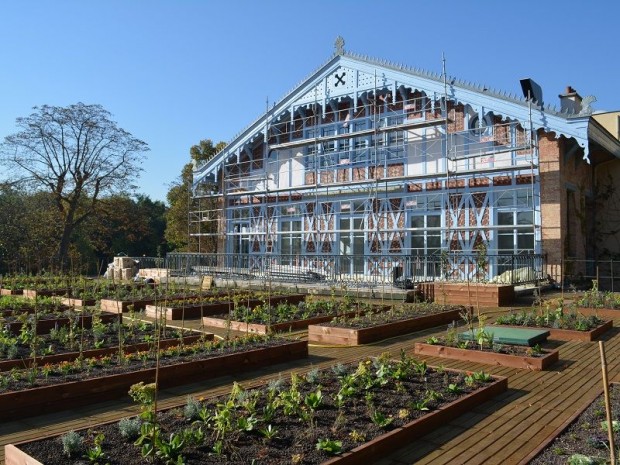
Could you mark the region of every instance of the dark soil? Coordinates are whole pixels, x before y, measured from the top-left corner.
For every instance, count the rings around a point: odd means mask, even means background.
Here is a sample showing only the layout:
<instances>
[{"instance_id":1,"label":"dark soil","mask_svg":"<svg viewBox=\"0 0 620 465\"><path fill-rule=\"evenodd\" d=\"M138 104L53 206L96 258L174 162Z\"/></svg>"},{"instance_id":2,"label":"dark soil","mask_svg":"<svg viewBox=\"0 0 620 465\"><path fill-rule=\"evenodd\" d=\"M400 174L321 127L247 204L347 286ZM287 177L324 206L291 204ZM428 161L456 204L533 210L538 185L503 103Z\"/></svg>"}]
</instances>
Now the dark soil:
<instances>
[{"instance_id":1,"label":"dark soil","mask_svg":"<svg viewBox=\"0 0 620 465\"><path fill-rule=\"evenodd\" d=\"M548 313L537 311L523 312L512 312L506 315L499 316L496 320L495 324L511 325L520 326L560 329L579 331L589 331L602 325L605 321L595 316L583 316L576 312L567 312L558 316L554 311Z\"/></svg>"},{"instance_id":2,"label":"dark soil","mask_svg":"<svg viewBox=\"0 0 620 465\"><path fill-rule=\"evenodd\" d=\"M469 341L460 341L460 343L447 343L445 338L437 338L433 340L427 340L426 343L434 345L443 345L449 347L459 348L468 350L490 352L519 356L524 356L537 358L542 357L548 354L552 344L547 344L539 350L531 347L517 345L503 344L496 344L490 345L486 344L481 347L478 343Z\"/></svg>"},{"instance_id":3,"label":"dark soil","mask_svg":"<svg viewBox=\"0 0 620 465\"><path fill-rule=\"evenodd\" d=\"M251 309L244 307L242 303L229 314L224 314L213 316L214 318L237 321L248 323L254 323L266 325L273 324L286 323L318 317L329 316L336 316L348 313L359 312L361 315L367 312L380 311L384 310L386 306L372 306L368 304L354 303L348 303L332 300L322 300L324 301L301 302L295 305L284 303L266 308L258 307Z\"/></svg>"},{"instance_id":4,"label":"dark soil","mask_svg":"<svg viewBox=\"0 0 620 465\"><path fill-rule=\"evenodd\" d=\"M79 351L80 345L85 350L99 348L118 347L119 337L119 330L118 323L102 324L97 330L76 328L71 335L68 328L59 328L51 333L37 336L35 345L37 356L68 353ZM133 323L135 324L124 324L121 328L120 335L122 336L124 345L136 344L156 340L157 332L152 324ZM6 348L0 348L0 360L24 359L32 356L33 346L32 342L24 343L18 339L17 343L12 344L12 348L9 354ZM171 328L159 329L162 338L175 339L181 336L195 335L196 333L187 330L183 331Z\"/></svg>"},{"instance_id":5,"label":"dark soil","mask_svg":"<svg viewBox=\"0 0 620 465\"><path fill-rule=\"evenodd\" d=\"M123 362L119 362L117 355L87 359L82 361L66 362L50 365L51 371L45 376L44 370L48 365L36 368L36 379L31 379L32 369L15 370L0 373L0 393L16 391L68 382L142 370L155 367L157 363L154 352L143 352L136 354L126 354ZM200 342L189 345L162 350L159 360L159 366L167 366L180 363L217 357L224 354L231 354L264 347L271 347L289 342L284 339L271 338L259 336L246 336L226 341Z\"/></svg>"},{"instance_id":6,"label":"dark soil","mask_svg":"<svg viewBox=\"0 0 620 465\"><path fill-rule=\"evenodd\" d=\"M341 441L343 452L428 413L415 404L428 399L424 407L431 411L480 387L483 382L468 386L462 373L426 369L424 364L406 366L412 359L405 359L405 364L399 365L407 374L397 381L393 376L382 376L382 367L389 367L386 372L394 374L397 364L385 360L364 361L350 366L337 366L323 372L314 371L298 380L298 410L287 413L284 400L293 392L288 382L272 383L254 390L212 400L199 405L212 415L211 425L216 424L214 415L227 412L231 428L222 435L199 419L188 419L185 409L179 408L157 415L162 437L169 439L172 432L195 430L201 427L205 436L201 439L188 441L182 452L186 464L253 464L258 465L291 463L300 464L319 464L331 458L330 454L316 447L319 439ZM24 444L20 448L47 465L59 465L88 463L86 459L80 459L93 444L93 438L100 433L104 434L103 447L106 458L101 463L132 465L148 463L132 440L122 439L117 423L79 432L85 443L72 460L64 454L60 437ZM343 380L354 374L354 392L345 398L345 403L339 409L335 404L336 393L341 392ZM315 392L320 388L323 398L322 404L313 412L304 401L309 393ZM252 411L257 422L249 432L237 427L239 419L250 417ZM264 417L269 393L277 400L275 414L270 418ZM369 419L372 412L378 412L391 420L390 425L380 426ZM269 426L278 433L268 440L262 432ZM221 440L222 451L219 456L213 447ZM247 405L244 400L256 400L254 409ZM451 392L449 385L457 385L459 393ZM159 465L166 463L158 457L152 463ZM232 406L226 407L227 400L233 400ZM436 400L430 393L438 393Z\"/></svg>"},{"instance_id":7,"label":"dark soil","mask_svg":"<svg viewBox=\"0 0 620 465\"><path fill-rule=\"evenodd\" d=\"M400 306L388 311L368 314L363 314L353 317L339 317L329 322L322 323L318 326L340 327L345 328L358 329L367 328L384 324L397 322L423 316L441 313L454 310L459 310L466 311L465 307L452 305L426 304L411 304Z\"/></svg>"},{"instance_id":8,"label":"dark soil","mask_svg":"<svg viewBox=\"0 0 620 465\"><path fill-rule=\"evenodd\" d=\"M605 405L603 396L601 395L585 409L571 425L555 439L534 459L530 461L530 465L565 465L573 454L580 454L602 460L594 463L608 463L604 461L609 459L609 448L608 433L602 429L601 422L606 421ZM612 383L611 395L612 419L617 420L620 416L620 386ZM616 432L615 441L617 448L619 439Z\"/></svg>"}]
</instances>

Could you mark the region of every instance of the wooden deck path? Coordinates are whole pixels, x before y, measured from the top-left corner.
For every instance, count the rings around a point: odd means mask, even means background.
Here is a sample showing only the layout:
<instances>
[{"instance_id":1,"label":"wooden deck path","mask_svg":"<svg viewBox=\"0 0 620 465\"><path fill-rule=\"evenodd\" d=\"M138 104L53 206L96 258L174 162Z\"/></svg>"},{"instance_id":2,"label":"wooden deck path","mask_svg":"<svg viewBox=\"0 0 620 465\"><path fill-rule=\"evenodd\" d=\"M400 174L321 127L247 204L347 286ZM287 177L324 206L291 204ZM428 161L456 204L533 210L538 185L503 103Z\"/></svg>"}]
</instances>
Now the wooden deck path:
<instances>
[{"instance_id":1,"label":"wooden deck path","mask_svg":"<svg viewBox=\"0 0 620 465\"><path fill-rule=\"evenodd\" d=\"M509 378L509 388L507 392L414 442L381 461L378 465L424 464L445 465L467 464L506 465L526 463L523 459L580 408L589 403L602 389L602 385L598 342L567 342L560 345L560 361L552 366L552 370L537 372L425 357L429 364L475 371L482 370ZM31 439L44 435L56 434L122 418L136 413L137 409L128 398L123 401L112 401L73 410L0 424L0 461L4 462L4 445ZM424 331L366 346L349 348L310 346L310 358L298 362L283 364L258 370L234 377L245 386L256 385L293 371L302 372L314 367L325 367L387 352L397 356L402 348L411 354L414 341L423 341L430 335L442 335L441 329ZM228 393L233 377L221 377L212 380L162 391L158 407L163 408L185 404L187 394L199 397ZM604 336L610 380L620 382L620 328L614 328ZM620 326L620 317L614 324Z\"/></svg>"}]
</instances>

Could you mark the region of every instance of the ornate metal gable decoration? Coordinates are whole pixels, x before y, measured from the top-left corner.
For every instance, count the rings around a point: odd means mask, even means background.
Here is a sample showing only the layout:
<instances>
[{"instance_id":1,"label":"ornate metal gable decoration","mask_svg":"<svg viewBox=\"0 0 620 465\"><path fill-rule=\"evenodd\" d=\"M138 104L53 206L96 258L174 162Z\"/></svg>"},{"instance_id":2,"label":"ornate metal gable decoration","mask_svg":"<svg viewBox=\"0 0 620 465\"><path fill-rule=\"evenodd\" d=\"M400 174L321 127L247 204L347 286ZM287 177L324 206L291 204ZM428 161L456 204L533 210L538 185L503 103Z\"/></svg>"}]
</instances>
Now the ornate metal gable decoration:
<instances>
[{"instance_id":1,"label":"ornate metal gable decoration","mask_svg":"<svg viewBox=\"0 0 620 465\"><path fill-rule=\"evenodd\" d=\"M334 48L334 53L337 55L344 55L345 52L344 49L345 42L342 36L339 35L336 39L335 41Z\"/></svg>"}]
</instances>

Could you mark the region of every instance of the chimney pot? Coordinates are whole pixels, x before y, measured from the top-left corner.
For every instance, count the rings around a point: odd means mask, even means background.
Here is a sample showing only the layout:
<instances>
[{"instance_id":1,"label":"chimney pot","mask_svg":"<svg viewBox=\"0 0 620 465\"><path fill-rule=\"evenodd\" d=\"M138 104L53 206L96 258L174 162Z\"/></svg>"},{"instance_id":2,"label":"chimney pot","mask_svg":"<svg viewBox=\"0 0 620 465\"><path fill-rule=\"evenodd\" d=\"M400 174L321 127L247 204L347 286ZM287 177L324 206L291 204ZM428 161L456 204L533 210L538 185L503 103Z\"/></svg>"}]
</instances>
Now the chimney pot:
<instances>
[{"instance_id":1,"label":"chimney pot","mask_svg":"<svg viewBox=\"0 0 620 465\"><path fill-rule=\"evenodd\" d=\"M582 98L572 86L567 86L565 95L560 95L561 112L567 112L570 114L578 114L581 110L581 104Z\"/></svg>"}]
</instances>

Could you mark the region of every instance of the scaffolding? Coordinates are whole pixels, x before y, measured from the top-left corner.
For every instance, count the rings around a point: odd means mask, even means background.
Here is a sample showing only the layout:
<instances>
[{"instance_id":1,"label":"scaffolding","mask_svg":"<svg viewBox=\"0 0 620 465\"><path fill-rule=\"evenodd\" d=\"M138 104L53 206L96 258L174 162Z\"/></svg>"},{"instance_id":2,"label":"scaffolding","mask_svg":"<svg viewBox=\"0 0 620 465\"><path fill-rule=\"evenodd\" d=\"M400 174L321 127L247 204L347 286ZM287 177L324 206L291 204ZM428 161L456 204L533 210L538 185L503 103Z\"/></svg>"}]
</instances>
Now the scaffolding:
<instances>
[{"instance_id":1,"label":"scaffolding","mask_svg":"<svg viewBox=\"0 0 620 465\"><path fill-rule=\"evenodd\" d=\"M353 95L319 101L316 90L314 101L292 106L278 114L266 113L263 132L221 166L218 182L196 195L198 208L190 213L191 235L218 242L218 253L225 257L240 256L241 267L263 271L278 265L325 275L344 274L358 281L412 275L419 279L467 278L489 280L506 272L516 256L540 254L540 197L537 144L531 122L524 125L481 108L474 108L450 97L446 80L443 94L429 94L403 85L396 89L377 85L376 73L374 89ZM499 258L482 264L482 254Z\"/></svg>"}]
</instances>

